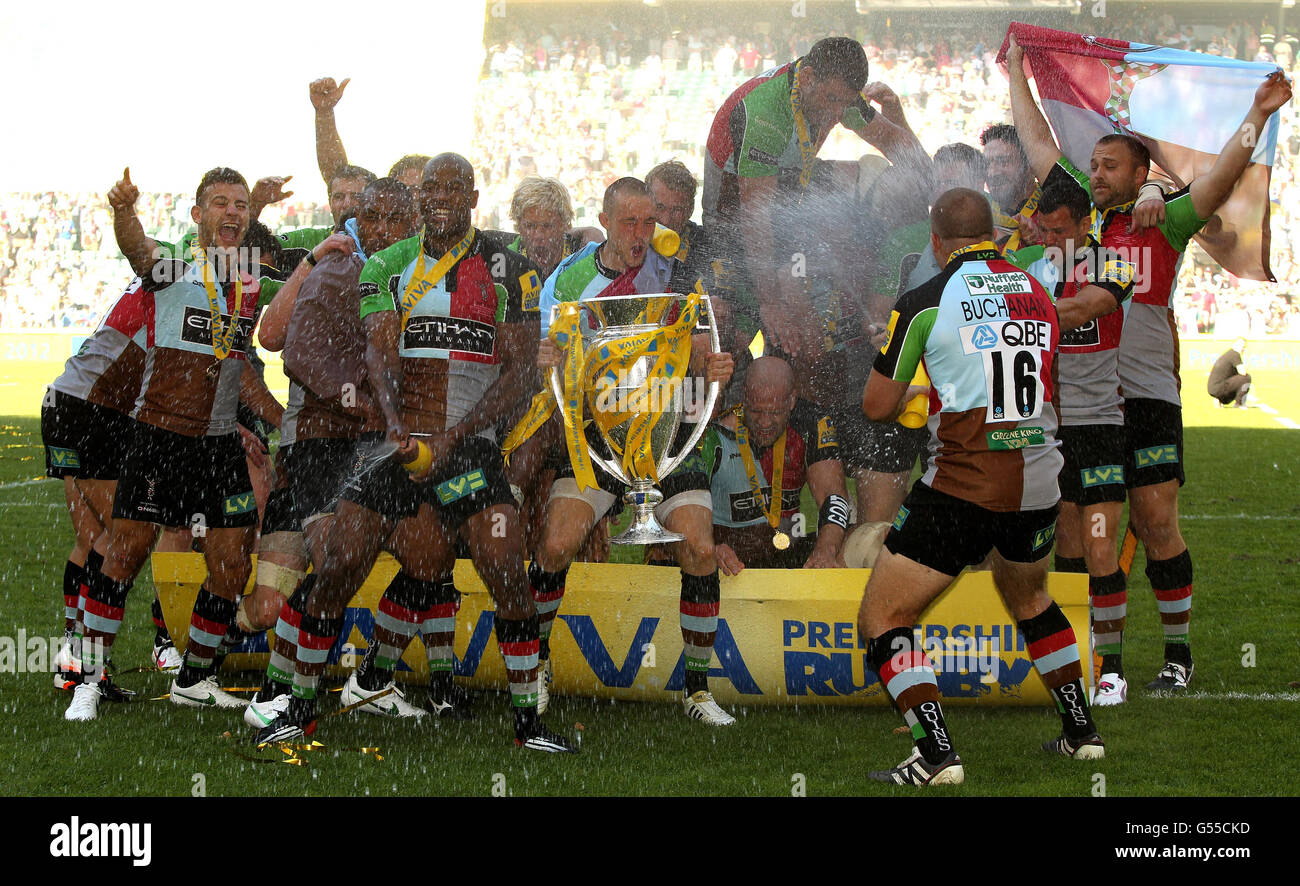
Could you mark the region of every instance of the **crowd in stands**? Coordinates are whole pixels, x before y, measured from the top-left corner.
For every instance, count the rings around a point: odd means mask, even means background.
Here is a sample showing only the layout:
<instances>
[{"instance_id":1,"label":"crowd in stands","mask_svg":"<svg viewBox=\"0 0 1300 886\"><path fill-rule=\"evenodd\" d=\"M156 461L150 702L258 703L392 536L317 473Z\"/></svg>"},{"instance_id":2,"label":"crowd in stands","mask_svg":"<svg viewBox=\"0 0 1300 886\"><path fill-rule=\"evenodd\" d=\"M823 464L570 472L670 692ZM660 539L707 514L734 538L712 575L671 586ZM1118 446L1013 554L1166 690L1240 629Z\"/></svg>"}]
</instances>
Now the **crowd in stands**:
<instances>
[{"instance_id":1,"label":"crowd in stands","mask_svg":"<svg viewBox=\"0 0 1300 886\"><path fill-rule=\"evenodd\" d=\"M778 38L771 31L699 21L698 26L669 31L650 25L618 28L597 16L566 17L561 25L550 19L516 15L488 26L483 74L476 101L476 142L470 158L479 173L480 199L476 224L486 228L511 228L507 213L513 189L528 174L558 177L573 195L576 225L597 225L598 201L608 184L624 174L643 175L656 163L675 156L700 175L708 127L717 108L734 88L750 76L805 53L817 35L850 34L865 44L873 80L883 81L899 95L914 131L929 152L954 141L978 146L980 132L990 124L1010 121L1007 81L994 62L1006 23L992 19L977 27L901 21L887 28L880 16L817 19ZM111 215L103 194L55 192L0 195L0 328L87 328L131 273L113 243ZM1277 285L1237 280L1193 246L1182 269L1177 306L1182 332L1218 332L1225 322L1236 334L1300 334L1300 289L1292 293L1296 256L1300 256L1300 187L1296 177L1300 132L1293 107L1282 110L1282 129L1272 178L1272 256ZM1296 47L1245 20L1193 25L1117 5L1104 32L1135 40L1275 63L1292 72ZM139 204L149 235L173 241L189 228L190 194L145 194ZM260 219L276 232L328 222L328 207L299 203L267 207ZM832 133L821 156L852 160L862 152L862 142L841 126ZM1088 29L1089 17L1068 15L1040 23L1078 31Z\"/></svg>"}]
</instances>

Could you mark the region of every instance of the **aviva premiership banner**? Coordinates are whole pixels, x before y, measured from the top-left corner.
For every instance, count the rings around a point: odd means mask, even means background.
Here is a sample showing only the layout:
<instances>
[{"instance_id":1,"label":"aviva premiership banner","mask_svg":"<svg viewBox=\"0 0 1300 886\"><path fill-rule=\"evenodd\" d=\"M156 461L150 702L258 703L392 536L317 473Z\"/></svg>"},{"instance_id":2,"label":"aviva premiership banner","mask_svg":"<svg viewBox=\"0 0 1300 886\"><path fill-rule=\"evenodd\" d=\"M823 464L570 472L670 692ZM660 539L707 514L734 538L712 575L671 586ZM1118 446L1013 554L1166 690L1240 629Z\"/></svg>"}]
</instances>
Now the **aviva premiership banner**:
<instances>
[{"instance_id":1,"label":"aviva premiership banner","mask_svg":"<svg viewBox=\"0 0 1300 886\"><path fill-rule=\"evenodd\" d=\"M886 692L866 661L866 639L857 635L856 614L870 570L832 569L811 571L746 569L739 577L722 577L722 600L709 688L720 702L750 704L890 704ZM683 646L679 624L680 572L673 568L634 565L574 563L569 571L564 602L551 638L555 693L626 700L667 701L683 689ZM928 609L915 631L935 665L940 692L945 704L1050 705L1050 697L1033 668L1024 640L996 592L989 572L967 572ZM494 605L470 561L459 560L454 580L463 597L457 618L455 675L473 688L505 690L508 678L493 633ZM374 609L399 565L384 553L347 609L344 633L329 654L330 673L342 675L361 661L373 633ZM206 572L201 554L155 553L152 566L168 625L179 646L187 635L191 609ZM1071 622L1086 662L1089 619L1086 575L1052 573L1047 588ZM227 660L227 669L263 669L268 659L268 635L257 636L235 650ZM417 638L406 652L399 677L415 682L426 678L425 650Z\"/></svg>"}]
</instances>

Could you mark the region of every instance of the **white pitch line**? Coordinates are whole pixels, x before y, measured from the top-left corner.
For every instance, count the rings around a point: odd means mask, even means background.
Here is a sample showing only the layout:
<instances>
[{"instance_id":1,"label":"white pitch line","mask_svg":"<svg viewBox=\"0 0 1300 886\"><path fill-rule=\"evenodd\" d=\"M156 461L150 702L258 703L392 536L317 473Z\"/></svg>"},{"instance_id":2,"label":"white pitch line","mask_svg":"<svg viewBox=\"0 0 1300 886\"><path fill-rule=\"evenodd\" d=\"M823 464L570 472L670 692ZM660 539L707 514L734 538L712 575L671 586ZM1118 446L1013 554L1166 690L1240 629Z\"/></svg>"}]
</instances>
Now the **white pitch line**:
<instances>
[{"instance_id":1,"label":"white pitch line","mask_svg":"<svg viewBox=\"0 0 1300 886\"><path fill-rule=\"evenodd\" d=\"M49 482L56 482L58 478L40 477L24 481L20 481L7 484L0 484L0 491L4 491L10 489L19 488Z\"/></svg>"},{"instance_id":2,"label":"white pitch line","mask_svg":"<svg viewBox=\"0 0 1300 886\"><path fill-rule=\"evenodd\" d=\"M1259 514L1251 513L1183 513L1178 515L1179 520L1300 520L1300 514L1272 513Z\"/></svg>"},{"instance_id":3,"label":"white pitch line","mask_svg":"<svg viewBox=\"0 0 1300 886\"><path fill-rule=\"evenodd\" d=\"M1253 406L1268 415L1274 418L1276 422L1289 429L1300 430L1300 424L1290 418L1279 414L1278 410L1262 402L1256 402Z\"/></svg>"},{"instance_id":4,"label":"white pitch line","mask_svg":"<svg viewBox=\"0 0 1300 886\"><path fill-rule=\"evenodd\" d=\"M1176 693L1176 697L1195 700L1232 700L1263 701L1300 702L1300 692L1273 692L1249 693L1232 691L1228 692L1184 692Z\"/></svg>"}]
</instances>

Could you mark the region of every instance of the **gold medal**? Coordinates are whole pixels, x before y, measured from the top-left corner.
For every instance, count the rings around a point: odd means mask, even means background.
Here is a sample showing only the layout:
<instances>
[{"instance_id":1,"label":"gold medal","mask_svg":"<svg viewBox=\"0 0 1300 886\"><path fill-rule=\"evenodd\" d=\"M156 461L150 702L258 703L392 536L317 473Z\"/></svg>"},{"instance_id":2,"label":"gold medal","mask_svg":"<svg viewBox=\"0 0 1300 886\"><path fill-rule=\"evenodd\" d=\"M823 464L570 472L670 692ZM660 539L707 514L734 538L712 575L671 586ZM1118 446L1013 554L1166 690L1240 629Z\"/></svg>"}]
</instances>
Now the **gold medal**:
<instances>
[{"instance_id":1,"label":"gold medal","mask_svg":"<svg viewBox=\"0 0 1300 886\"><path fill-rule=\"evenodd\" d=\"M789 548L791 541L790 537L785 532L778 530L774 535L772 539L773 546L778 550L783 551Z\"/></svg>"},{"instance_id":2,"label":"gold medal","mask_svg":"<svg viewBox=\"0 0 1300 886\"><path fill-rule=\"evenodd\" d=\"M205 370L205 374L208 379L214 381L218 378L221 364L220 362L214 362Z\"/></svg>"}]
</instances>

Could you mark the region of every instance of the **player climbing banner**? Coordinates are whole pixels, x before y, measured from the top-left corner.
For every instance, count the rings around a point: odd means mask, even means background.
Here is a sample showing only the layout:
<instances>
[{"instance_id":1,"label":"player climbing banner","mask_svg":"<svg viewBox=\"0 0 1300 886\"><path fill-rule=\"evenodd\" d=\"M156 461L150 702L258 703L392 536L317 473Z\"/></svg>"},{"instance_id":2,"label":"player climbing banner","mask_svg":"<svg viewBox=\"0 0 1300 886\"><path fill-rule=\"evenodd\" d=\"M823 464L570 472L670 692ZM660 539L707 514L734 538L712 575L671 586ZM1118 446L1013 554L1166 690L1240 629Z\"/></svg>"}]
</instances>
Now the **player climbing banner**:
<instances>
[{"instance_id":1,"label":"player climbing banner","mask_svg":"<svg viewBox=\"0 0 1300 886\"><path fill-rule=\"evenodd\" d=\"M889 704L888 697L866 661L866 639L857 635L856 615L869 570L829 569L815 572L749 569L735 577L722 577L721 610L709 686L720 702L748 704ZM676 569L638 565L573 563L569 573L564 603L551 639L556 694L664 702L680 696L684 671L679 620L680 574ZM966 572L923 616L917 633L935 664L941 697L949 704L1042 705L1051 704L1014 622L998 598L989 572ZM493 632L493 603L469 561L459 560L454 579L463 596L456 629L455 674L473 688L504 689L508 682ZM345 634L330 652L331 673L337 676L359 663L373 634L374 608L399 565L384 553L347 610ZM153 554L153 571L169 628L181 645L205 568L201 554ZM1089 619L1086 575L1051 574L1048 589L1071 622L1086 663ZM268 637L260 635L234 651L225 667L265 669ZM416 640L403 658L404 680L423 679L427 673L424 647Z\"/></svg>"},{"instance_id":2,"label":"player climbing banner","mask_svg":"<svg viewBox=\"0 0 1300 886\"><path fill-rule=\"evenodd\" d=\"M1251 106L1256 89L1278 66L1107 38L1081 35L1013 22L996 61L1004 64L1011 35L1022 48L1045 112L1063 152L1077 168L1088 170L1095 140L1105 135L1120 132L1140 137L1151 152L1154 173L1165 175L1181 188L1210 168L1225 144L1234 135ZM1195 239L1225 268L1242 278L1274 281L1270 266L1269 188L1280 119L1275 112L1257 138L1253 158L1229 197Z\"/></svg>"}]
</instances>

